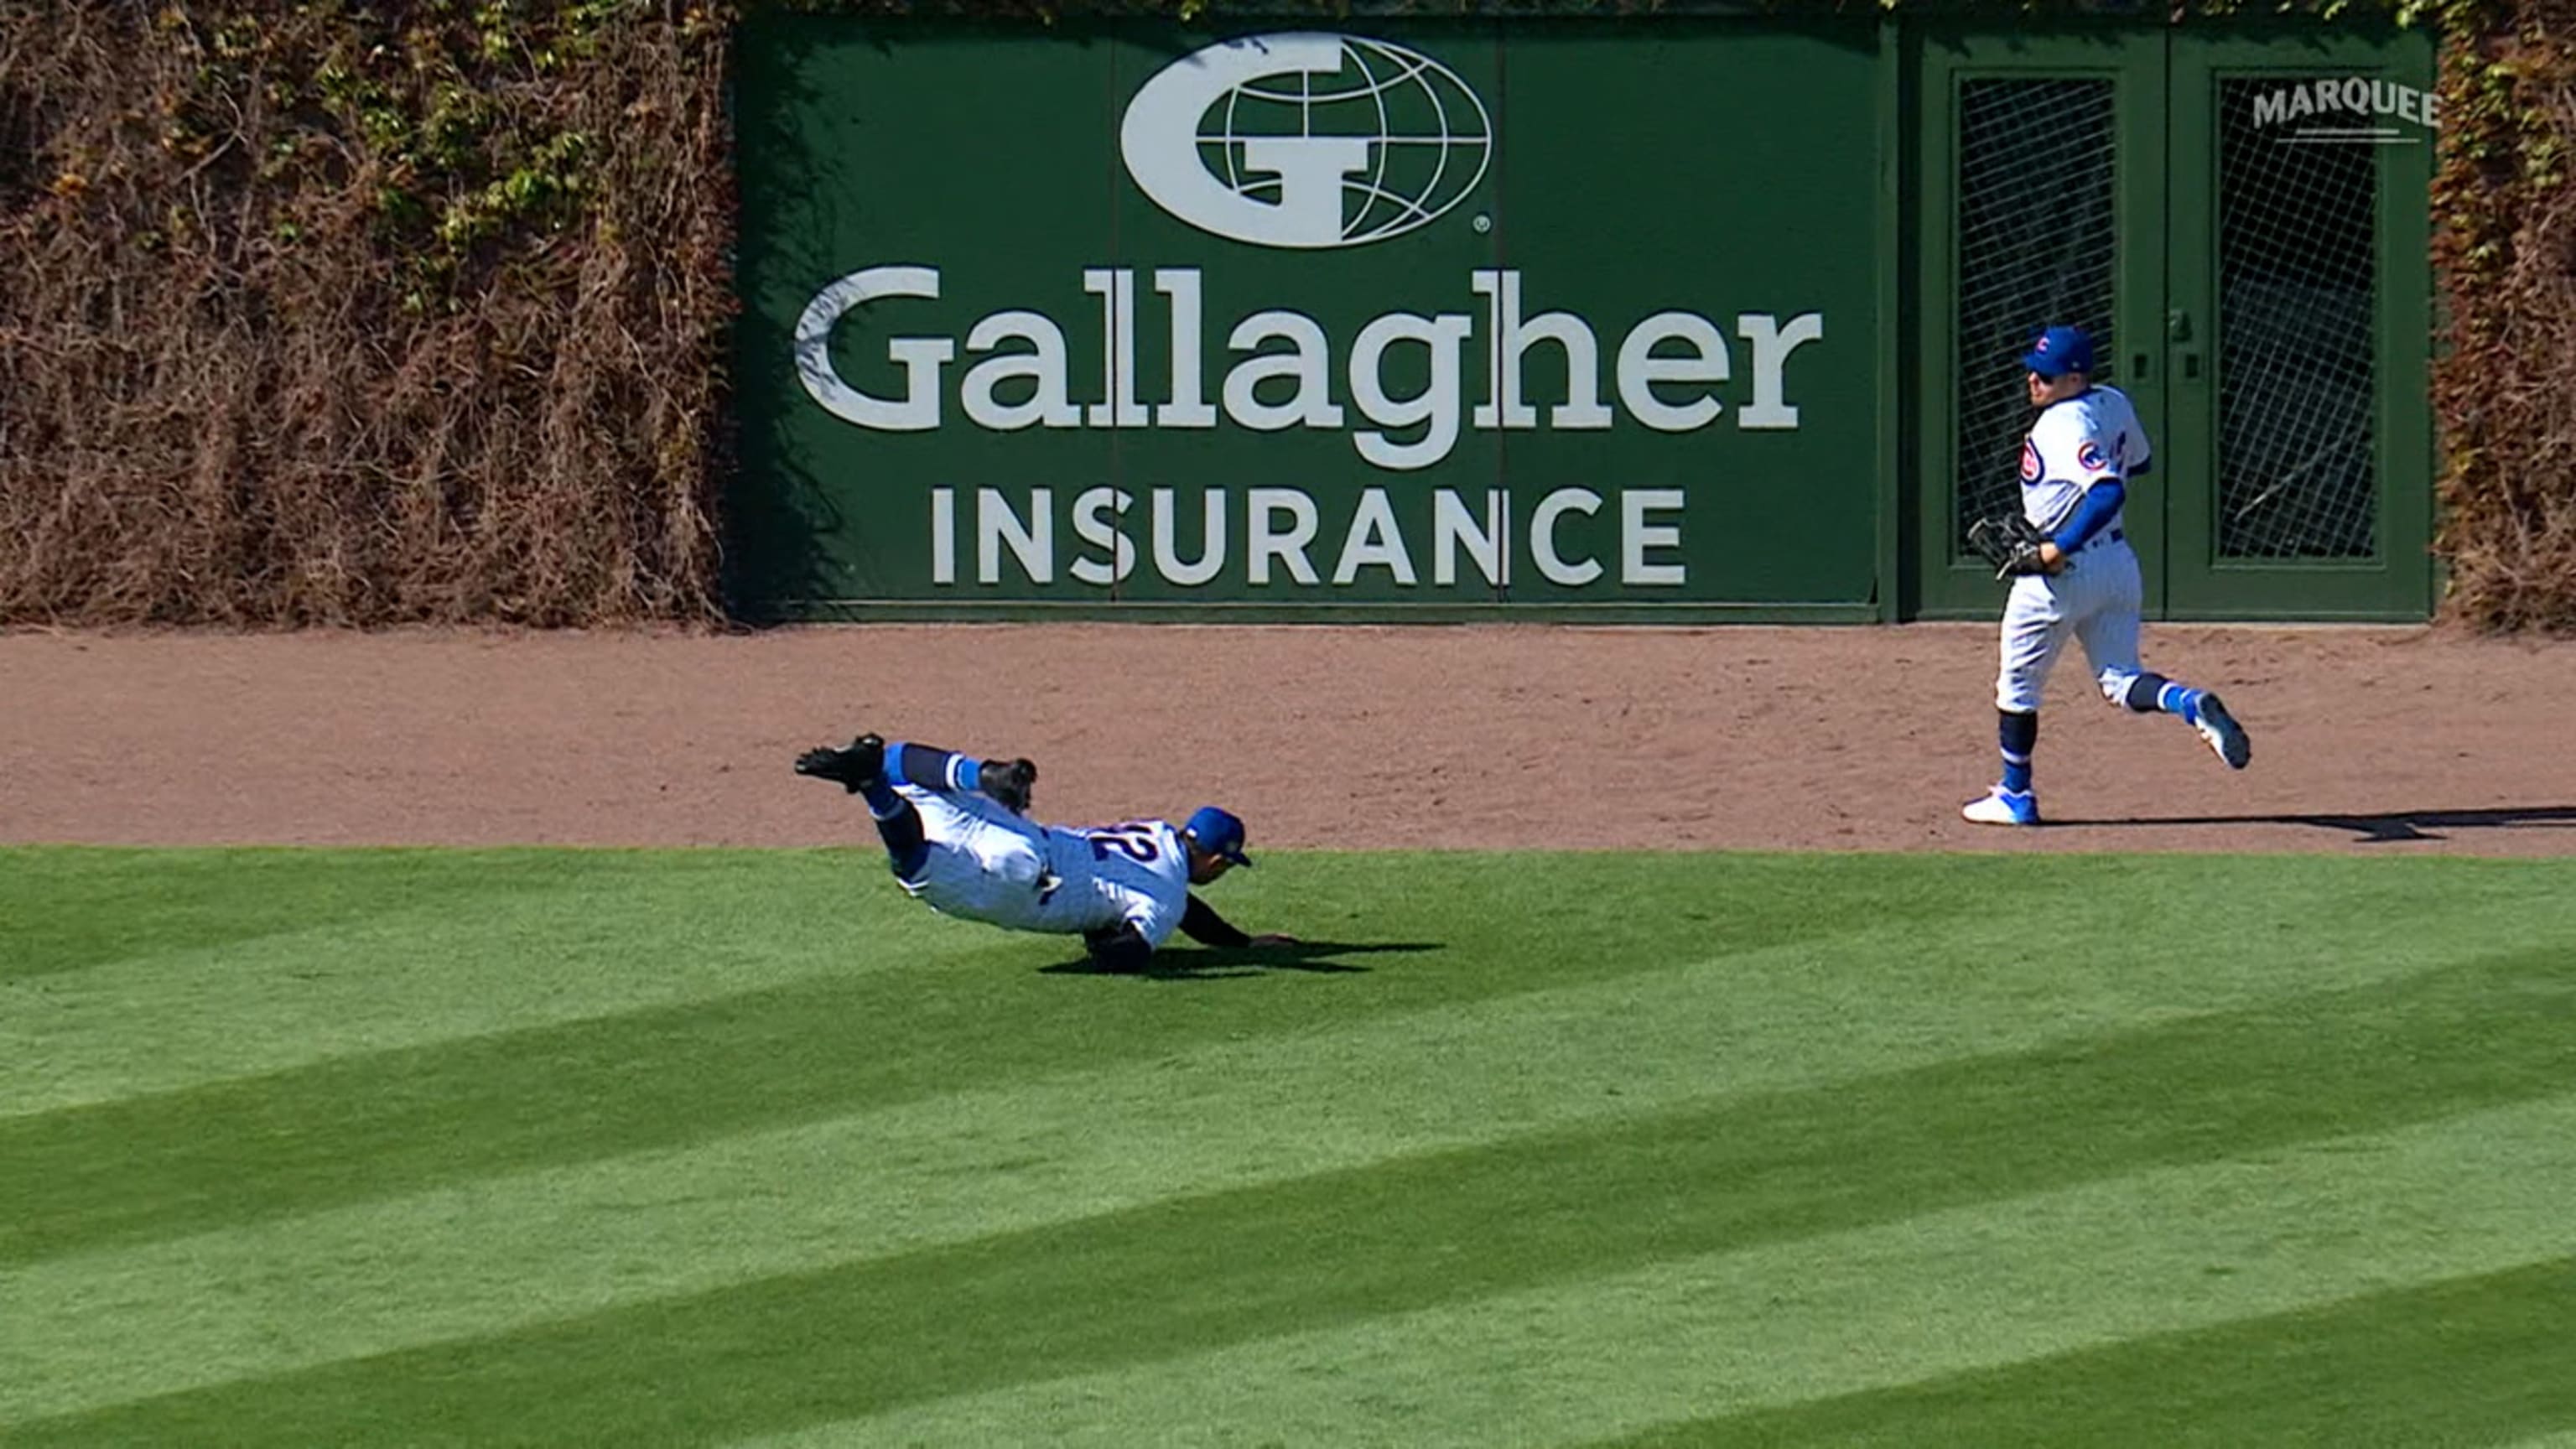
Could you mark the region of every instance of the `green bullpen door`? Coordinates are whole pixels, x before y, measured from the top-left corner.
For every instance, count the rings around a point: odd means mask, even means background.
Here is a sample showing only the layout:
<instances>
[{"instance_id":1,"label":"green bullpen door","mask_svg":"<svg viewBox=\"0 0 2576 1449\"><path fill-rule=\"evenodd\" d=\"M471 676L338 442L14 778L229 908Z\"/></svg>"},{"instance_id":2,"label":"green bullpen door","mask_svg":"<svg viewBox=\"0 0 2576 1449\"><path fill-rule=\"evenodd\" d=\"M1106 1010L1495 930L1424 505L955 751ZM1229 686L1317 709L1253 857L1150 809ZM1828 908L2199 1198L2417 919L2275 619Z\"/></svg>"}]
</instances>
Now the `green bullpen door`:
<instances>
[{"instance_id":1,"label":"green bullpen door","mask_svg":"<svg viewBox=\"0 0 2576 1449\"><path fill-rule=\"evenodd\" d=\"M2433 147L2422 99L2433 83L2432 43L2420 31L2377 36L2175 37L2171 50L2170 200L2164 364L2167 374L2166 580L2168 618L2424 619L2432 609L2429 192Z\"/></svg>"},{"instance_id":2,"label":"green bullpen door","mask_svg":"<svg viewBox=\"0 0 2576 1449\"><path fill-rule=\"evenodd\" d=\"M2431 48L2421 37L2201 35L2103 26L2050 32L1926 34L1919 42L1917 338L1914 615L1991 617L2002 592L1964 542L1974 519L2017 506L2017 451L2030 419L2015 358L2021 342L2045 322L2072 321L2093 333L2103 377L2129 392L2156 445L2157 470L2132 490L2125 520L2141 555L2151 618L2423 618L2431 609L2427 210L2430 142L2411 88L2430 84ZM2325 81L2334 83L2334 114L2318 110Z\"/></svg>"}]
</instances>

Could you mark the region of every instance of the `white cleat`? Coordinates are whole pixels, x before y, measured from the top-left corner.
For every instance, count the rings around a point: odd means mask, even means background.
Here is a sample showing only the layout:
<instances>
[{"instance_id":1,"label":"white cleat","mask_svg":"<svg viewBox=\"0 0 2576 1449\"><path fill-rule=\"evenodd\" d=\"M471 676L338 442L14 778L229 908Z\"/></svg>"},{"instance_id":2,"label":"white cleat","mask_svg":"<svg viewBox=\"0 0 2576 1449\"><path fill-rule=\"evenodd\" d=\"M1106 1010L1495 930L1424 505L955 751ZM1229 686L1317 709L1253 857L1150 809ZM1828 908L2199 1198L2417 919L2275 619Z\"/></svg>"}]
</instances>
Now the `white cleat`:
<instances>
[{"instance_id":1,"label":"white cleat","mask_svg":"<svg viewBox=\"0 0 2576 1449\"><path fill-rule=\"evenodd\" d=\"M2041 822L2035 792L2009 792L1999 785L1995 787L1985 796L1962 807L1962 818L1973 823L2003 826L2035 826Z\"/></svg>"}]
</instances>

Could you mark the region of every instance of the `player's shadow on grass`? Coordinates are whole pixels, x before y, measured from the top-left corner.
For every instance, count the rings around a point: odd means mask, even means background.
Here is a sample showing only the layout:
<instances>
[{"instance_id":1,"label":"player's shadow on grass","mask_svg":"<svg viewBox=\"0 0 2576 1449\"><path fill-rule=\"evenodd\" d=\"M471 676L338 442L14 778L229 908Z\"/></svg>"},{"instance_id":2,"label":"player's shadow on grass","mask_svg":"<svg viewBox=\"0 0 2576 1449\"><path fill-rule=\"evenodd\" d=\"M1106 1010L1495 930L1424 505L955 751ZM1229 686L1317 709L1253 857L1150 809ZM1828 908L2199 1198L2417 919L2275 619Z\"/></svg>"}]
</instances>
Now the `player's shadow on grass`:
<instances>
[{"instance_id":1,"label":"player's shadow on grass","mask_svg":"<svg viewBox=\"0 0 2576 1449\"><path fill-rule=\"evenodd\" d=\"M2355 844L2446 839L2445 831L2485 829L2576 828L2576 806L2563 805L2456 810L2399 811L2373 814L2260 814L2062 819L2054 823L2067 826L2144 827L2235 826L2253 824L2281 824L2353 833Z\"/></svg>"},{"instance_id":2,"label":"player's shadow on grass","mask_svg":"<svg viewBox=\"0 0 2576 1449\"><path fill-rule=\"evenodd\" d=\"M1141 968L1116 969L1085 957L1040 968L1043 974L1113 976L1160 980L1216 980L1260 976L1272 971L1292 971L1323 974L1357 974L1372 971L1370 966L1334 959L1345 956L1390 953L1417 953L1442 949L1441 943L1413 942L1358 943L1308 940L1293 945L1237 948L1180 948L1155 952Z\"/></svg>"}]
</instances>

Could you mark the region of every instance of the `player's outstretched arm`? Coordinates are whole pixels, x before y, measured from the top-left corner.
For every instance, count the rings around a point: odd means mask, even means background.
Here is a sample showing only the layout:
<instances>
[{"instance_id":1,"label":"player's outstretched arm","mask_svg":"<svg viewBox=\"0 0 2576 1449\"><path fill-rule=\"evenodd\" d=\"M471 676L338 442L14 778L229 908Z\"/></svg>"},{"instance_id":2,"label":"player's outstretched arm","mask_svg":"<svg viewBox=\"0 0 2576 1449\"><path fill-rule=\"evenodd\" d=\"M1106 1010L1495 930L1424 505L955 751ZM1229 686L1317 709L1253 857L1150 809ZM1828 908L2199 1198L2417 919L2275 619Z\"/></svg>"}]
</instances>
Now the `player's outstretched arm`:
<instances>
[{"instance_id":1,"label":"player's outstretched arm","mask_svg":"<svg viewBox=\"0 0 2576 1449\"><path fill-rule=\"evenodd\" d=\"M1189 898L1178 930L1203 944L1223 948L1265 947L1297 944L1294 937L1279 934L1249 935L1226 921L1193 892Z\"/></svg>"}]
</instances>

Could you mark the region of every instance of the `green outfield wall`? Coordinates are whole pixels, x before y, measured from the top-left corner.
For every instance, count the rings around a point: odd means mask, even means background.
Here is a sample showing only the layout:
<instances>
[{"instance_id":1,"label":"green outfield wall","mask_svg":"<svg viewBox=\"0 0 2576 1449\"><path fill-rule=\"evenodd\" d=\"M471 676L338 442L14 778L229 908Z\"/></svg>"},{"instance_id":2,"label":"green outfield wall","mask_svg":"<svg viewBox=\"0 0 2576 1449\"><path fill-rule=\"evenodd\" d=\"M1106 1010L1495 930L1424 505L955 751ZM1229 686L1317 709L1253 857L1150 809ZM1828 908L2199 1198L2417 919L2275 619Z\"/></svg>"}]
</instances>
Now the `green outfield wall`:
<instances>
[{"instance_id":1,"label":"green outfield wall","mask_svg":"<svg viewBox=\"0 0 2576 1449\"><path fill-rule=\"evenodd\" d=\"M2158 614L2421 618L2431 606L2425 189L2433 124L2403 104L2430 83L2430 45L2407 36L2228 33L2221 41L2134 26L1950 32L1880 20L1273 24L1066 23L1052 30L763 14L743 26L734 91L740 174L738 445L726 587L749 618L1033 617L1855 621L1992 610L1996 593L1962 558L1965 521L2010 496L2019 428L2012 341L2047 320L2087 324L2158 437L2164 471L2130 506ZM2311 137L2328 86L2336 127L2389 135Z\"/></svg>"}]
</instances>

